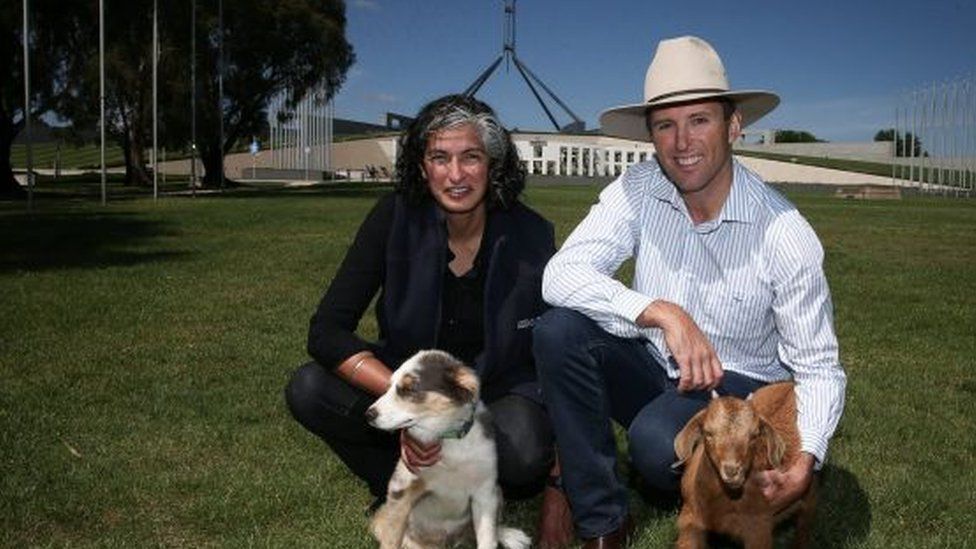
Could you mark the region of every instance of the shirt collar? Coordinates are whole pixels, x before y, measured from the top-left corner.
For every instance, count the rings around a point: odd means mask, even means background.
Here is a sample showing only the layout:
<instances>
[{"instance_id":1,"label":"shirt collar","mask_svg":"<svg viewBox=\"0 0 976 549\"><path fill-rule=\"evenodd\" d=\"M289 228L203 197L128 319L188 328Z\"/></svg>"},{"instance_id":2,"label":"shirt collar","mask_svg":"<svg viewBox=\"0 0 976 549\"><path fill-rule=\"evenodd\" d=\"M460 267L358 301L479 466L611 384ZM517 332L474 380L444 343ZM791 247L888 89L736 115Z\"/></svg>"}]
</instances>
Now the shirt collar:
<instances>
[{"instance_id":1,"label":"shirt collar","mask_svg":"<svg viewBox=\"0 0 976 549\"><path fill-rule=\"evenodd\" d=\"M757 219L757 211L758 205L753 197L752 187L757 183L762 184L758 177L746 168L737 160L733 157L733 181L729 194L718 217L713 221L716 225L724 221L751 223ZM680 194L674 185L667 177L655 158L656 169L653 175L648 191L650 195L662 201L670 203L673 207L683 212L687 211Z\"/></svg>"},{"instance_id":2,"label":"shirt collar","mask_svg":"<svg viewBox=\"0 0 976 549\"><path fill-rule=\"evenodd\" d=\"M754 200L751 188L757 180L755 175L750 172L736 160L733 158L733 180L729 195L719 215L720 221L732 221L750 223L756 220L756 209L758 205Z\"/></svg>"}]
</instances>

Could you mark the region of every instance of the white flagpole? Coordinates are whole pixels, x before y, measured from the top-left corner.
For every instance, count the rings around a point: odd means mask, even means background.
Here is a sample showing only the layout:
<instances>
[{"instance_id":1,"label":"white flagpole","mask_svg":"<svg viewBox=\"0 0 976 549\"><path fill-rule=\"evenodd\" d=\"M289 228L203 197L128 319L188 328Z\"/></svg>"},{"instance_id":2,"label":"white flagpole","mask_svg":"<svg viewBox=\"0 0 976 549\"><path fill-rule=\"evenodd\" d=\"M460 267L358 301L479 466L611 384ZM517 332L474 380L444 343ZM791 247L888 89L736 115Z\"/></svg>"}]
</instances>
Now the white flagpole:
<instances>
[{"instance_id":1,"label":"white flagpole","mask_svg":"<svg viewBox=\"0 0 976 549\"><path fill-rule=\"evenodd\" d=\"M99 0L99 46L100 88L100 126L101 188L101 200L103 206L107 201L106 181L105 120L105 77L104 54L104 0Z\"/></svg>"},{"instance_id":2,"label":"white flagpole","mask_svg":"<svg viewBox=\"0 0 976 549\"><path fill-rule=\"evenodd\" d=\"M33 171L32 130L31 126L30 89L29 33L29 4L28 0L23 0L23 48L24 68L23 72L24 80L24 116L26 136L26 160L27 168L26 175L28 186L28 211L32 211L33 205L33 190L34 184Z\"/></svg>"},{"instance_id":3,"label":"white flagpole","mask_svg":"<svg viewBox=\"0 0 976 549\"><path fill-rule=\"evenodd\" d=\"M158 50L158 1L154 0L153 23L152 57L153 65L153 195L154 201L158 200Z\"/></svg>"}]
</instances>

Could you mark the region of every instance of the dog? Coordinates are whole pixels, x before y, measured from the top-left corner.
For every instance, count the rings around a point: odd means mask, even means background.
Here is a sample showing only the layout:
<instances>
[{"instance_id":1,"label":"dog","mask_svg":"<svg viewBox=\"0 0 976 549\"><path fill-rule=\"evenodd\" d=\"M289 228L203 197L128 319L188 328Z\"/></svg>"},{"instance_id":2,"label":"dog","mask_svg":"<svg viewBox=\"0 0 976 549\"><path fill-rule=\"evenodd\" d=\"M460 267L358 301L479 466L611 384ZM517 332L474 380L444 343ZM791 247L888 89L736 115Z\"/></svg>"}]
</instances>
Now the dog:
<instances>
[{"instance_id":1,"label":"dog","mask_svg":"<svg viewBox=\"0 0 976 549\"><path fill-rule=\"evenodd\" d=\"M411 437L424 444L441 443L440 460L432 466L422 468L414 475L400 458L388 486L386 501L371 518L370 529L382 549L444 547L470 537L472 529L479 549L494 549L499 543L509 549L521 549L529 546L530 540L522 530L498 525L502 502L501 491L497 484L497 455L490 413L479 398L480 385L476 373L450 354L436 350L425 350L413 355L393 373L390 387L366 412L367 421L375 427L387 431L406 430Z\"/></svg>"}]
</instances>

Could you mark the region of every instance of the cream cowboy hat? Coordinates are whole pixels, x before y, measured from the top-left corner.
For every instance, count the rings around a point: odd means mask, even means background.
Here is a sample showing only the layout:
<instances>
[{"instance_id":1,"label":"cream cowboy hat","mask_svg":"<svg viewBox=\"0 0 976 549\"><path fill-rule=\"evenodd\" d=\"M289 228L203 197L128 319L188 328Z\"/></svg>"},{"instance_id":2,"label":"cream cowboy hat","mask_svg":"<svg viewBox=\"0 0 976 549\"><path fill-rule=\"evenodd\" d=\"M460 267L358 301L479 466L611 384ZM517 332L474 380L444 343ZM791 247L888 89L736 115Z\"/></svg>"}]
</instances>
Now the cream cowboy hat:
<instances>
[{"instance_id":1,"label":"cream cowboy hat","mask_svg":"<svg viewBox=\"0 0 976 549\"><path fill-rule=\"evenodd\" d=\"M779 97L773 93L759 90L731 91L723 64L716 51L704 40L691 36L661 40L646 73L643 103L622 106L606 110L600 116L601 129L605 135L644 141L649 141L650 137L646 121L647 108L704 99L725 97L733 101L741 114L743 128L754 122L778 106Z\"/></svg>"}]
</instances>

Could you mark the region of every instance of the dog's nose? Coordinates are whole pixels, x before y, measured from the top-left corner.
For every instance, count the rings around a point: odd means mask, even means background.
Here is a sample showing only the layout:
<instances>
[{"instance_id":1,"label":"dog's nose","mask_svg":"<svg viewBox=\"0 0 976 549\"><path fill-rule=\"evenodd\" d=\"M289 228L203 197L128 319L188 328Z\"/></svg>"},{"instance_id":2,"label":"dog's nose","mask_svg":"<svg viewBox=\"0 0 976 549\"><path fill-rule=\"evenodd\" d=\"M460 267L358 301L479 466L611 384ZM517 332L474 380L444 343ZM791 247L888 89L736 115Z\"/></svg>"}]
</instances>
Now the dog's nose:
<instances>
[{"instance_id":1,"label":"dog's nose","mask_svg":"<svg viewBox=\"0 0 976 549\"><path fill-rule=\"evenodd\" d=\"M364 414L367 422L371 423L375 420L379 413L373 407L369 407Z\"/></svg>"}]
</instances>

